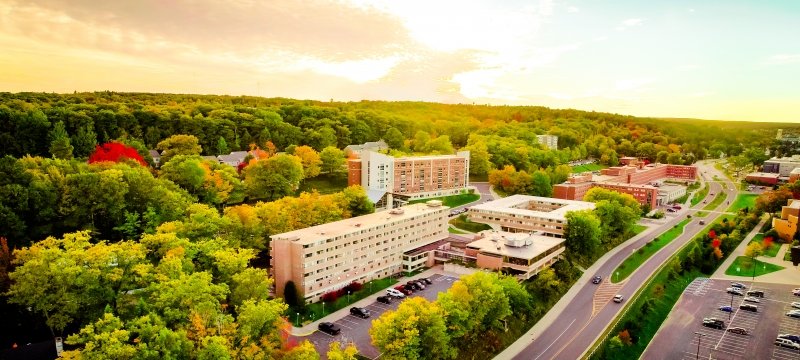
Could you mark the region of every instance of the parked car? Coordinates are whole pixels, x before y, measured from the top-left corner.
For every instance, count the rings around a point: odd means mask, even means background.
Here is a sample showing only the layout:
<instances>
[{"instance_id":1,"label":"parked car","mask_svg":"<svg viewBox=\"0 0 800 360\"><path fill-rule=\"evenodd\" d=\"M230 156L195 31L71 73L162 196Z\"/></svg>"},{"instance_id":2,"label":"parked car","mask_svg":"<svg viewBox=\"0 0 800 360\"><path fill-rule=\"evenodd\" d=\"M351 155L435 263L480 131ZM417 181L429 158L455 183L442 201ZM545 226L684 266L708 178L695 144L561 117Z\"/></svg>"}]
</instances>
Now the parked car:
<instances>
[{"instance_id":1,"label":"parked car","mask_svg":"<svg viewBox=\"0 0 800 360\"><path fill-rule=\"evenodd\" d=\"M391 304L391 297L389 296L379 296L377 299L378 302L385 304ZM394 289L389 289L392 290ZM402 296L402 293L401 294Z\"/></svg>"},{"instance_id":2,"label":"parked car","mask_svg":"<svg viewBox=\"0 0 800 360\"><path fill-rule=\"evenodd\" d=\"M731 312L733 311L731 306L722 306L718 309L724 312Z\"/></svg>"},{"instance_id":3,"label":"parked car","mask_svg":"<svg viewBox=\"0 0 800 360\"><path fill-rule=\"evenodd\" d=\"M763 298L764 296L764 292L759 290L752 290L745 293L749 296L757 297L759 298Z\"/></svg>"},{"instance_id":4,"label":"parked car","mask_svg":"<svg viewBox=\"0 0 800 360\"><path fill-rule=\"evenodd\" d=\"M428 278L421 278L423 279L419 279L425 282L427 284L432 284L432 280L431 280Z\"/></svg>"},{"instance_id":5,"label":"parked car","mask_svg":"<svg viewBox=\"0 0 800 360\"><path fill-rule=\"evenodd\" d=\"M800 337L799 335L789 334L780 334L779 333L778 338L782 338L787 339L796 343L799 343L800 345Z\"/></svg>"},{"instance_id":6,"label":"parked car","mask_svg":"<svg viewBox=\"0 0 800 360\"><path fill-rule=\"evenodd\" d=\"M726 330L729 332L741 335L747 335L749 334L748 330L745 329L740 327L733 327Z\"/></svg>"},{"instance_id":7,"label":"parked car","mask_svg":"<svg viewBox=\"0 0 800 360\"><path fill-rule=\"evenodd\" d=\"M785 314L787 315L787 316L795 318L800 318L800 310L791 310Z\"/></svg>"},{"instance_id":8,"label":"parked car","mask_svg":"<svg viewBox=\"0 0 800 360\"><path fill-rule=\"evenodd\" d=\"M357 307L354 307L350 308L350 313L355 316L365 319L370 317L371 314L369 310L365 308Z\"/></svg>"},{"instance_id":9,"label":"parked car","mask_svg":"<svg viewBox=\"0 0 800 360\"><path fill-rule=\"evenodd\" d=\"M405 296L405 294L397 289L395 288L391 288L393 289L387 289L386 291L387 295L398 298L404 298Z\"/></svg>"},{"instance_id":10,"label":"parked car","mask_svg":"<svg viewBox=\"0 0 800 360\"><path fill-rule=\"evenodd\" d=\"M747 311L757 312L758 310L757 306L750 304L742 304L738 307L741 309Z\"/></svg>"},{"instance_id":11,"label":"parked car","mask_svg":"<svg viewBox=\"0 0 800 360\"><path fill-rule=\"evenodd\" d=\"M594 284L600 284L602 281L602 277L598 275L593 277L592 282Z\"/></svg>"},{"instance_id":12,"label":"parked car","mask_svg":"<svg viewBox=\"0 0 800 360\"><path fill-rule=\"evenodd\" d=\"M622 295L618 294L615 296L614 296L613 300L615 303L619 303L623 302L624 299Z\"/></svg>"},{"instance_id":13,"label":"parked car","mask_svg":"<svg viewBox=\"0 0 800 360\"><path fill-rule=\"evenodd\" d=\"M760 303L760 300L758 298L750 296L746 297L745 296L744 301L748 302L759 303Z\"/></svg>"},{"instance_id":14,"label":"parked car","mask_svg":"<svg viewBox=\"0 0 800 360\"><path fill-rule=\"evenodd\" d=\"M800 302L792 302L791 305L791 307L795 308L800 309Z\"/></svg>"},{"instance_id":15,"label":"parked car","mask_svg":"<svg viewBox=\"0 0 800 360\"><path fill-rule=\"evenodd\" d=\"M414 294L413 293L413 291L409 289L405 289L407 288L403 285L398 285L400 286L395 287L395 289L401 292L407 296Z\"/></svg>"},{"instance_id":16,"label":"parked car","mask_svg":"<svg viewBox=\"0 0 800 360\"><path fill-rule=\"evenodd\" d=\"M746 286L744 284L736 282L733 282L729 285L732 287L738 288L741 289L746 289Z\"/></svg>"},{"instance_id":17,"label":"parked car","mask_svg":"<svg viewBox=\"0 0 800 360\"><path fill-rule=\"evenodd\" d=\"M796 289L792 291L793 295L798 296L800 296L800 289Z\"/></svg>"},{"instance_id":18,"label":"parked car","mask_svg":"<svg viewBox=\"0 0 800 360\"><path fill-rule=\"evenodd\" d=\"M794 349L800 349L800 344L793 342L793 341L781 338L776 338L775 342L774 343L779 346L786 347Z\"/></svg>"},{"instance_id":19,"label":"parked car","mask_svg":"<svg viewBox=\"0 0 800 360\"><path fill-rule=\"evenodd\" d=\"M704 318L703 321L703 326L709 327L717 329L723 329L725 325L724 326L724 321L718 319L712 318Z\"/></svg>"},{"instance_id":20,"label":"parked car","mask_svg":"<svg viewBox=\"0 0 800 360\"><path fill-rule=\"evenodd\" d=\"M418 280L414 280L413 283L419 286L421 290L424 290L426 287L426 285L424 281Z\"/></svg>"},{"instance_id":21,"label":"parked car","mask_svg":"<svg viewBox=\"0 0 800 360\"><path fill-rule=\"evenodd\" d=\"M335 324L330 322L323 322L318 325L318 329L321 331L333 336L337 335L341 332L341 328Z\"/></svg>"},{"instance_id":22,"label":"parked car","mask_svg":"<svg viewBox=\"0 0 800 360\"><path fill-rule=\"evenodd\" d=\"M404 284L406 285L401 285L404 290L409 291L413 293L413 291L418 290L413 286L415 285L408 284Z\"/></svg>"},{"instance_id":23,"label":"parked car","mask_svg":"<svg viewBox=\"0 0 800 360\"><path fill-rule=\"evenodd\" d=\"M730 287L732 288L727 288L726 291L729 294L743 296L743 292L739 289Z\"/></svg>"},{"instance_id":24,"label":"parked car","mask_svg":"<svg viewBox=\"0 0 800 360\"><path fill-rule=\"evenodd\" d=\"M678 210L682 209L681 205L675 204L674 203L673 208Z\"/></svg>"},{"instance_id":25,"label":"parked car","mask_svg":"<svg viewBox=\"0 0 800 360\"><path fill-rule=\"evenodd\" d=\"M672 213L676 212L676 210L672 208L668 208L667 211L668 212Z\"/></svg>"}]
</instances>

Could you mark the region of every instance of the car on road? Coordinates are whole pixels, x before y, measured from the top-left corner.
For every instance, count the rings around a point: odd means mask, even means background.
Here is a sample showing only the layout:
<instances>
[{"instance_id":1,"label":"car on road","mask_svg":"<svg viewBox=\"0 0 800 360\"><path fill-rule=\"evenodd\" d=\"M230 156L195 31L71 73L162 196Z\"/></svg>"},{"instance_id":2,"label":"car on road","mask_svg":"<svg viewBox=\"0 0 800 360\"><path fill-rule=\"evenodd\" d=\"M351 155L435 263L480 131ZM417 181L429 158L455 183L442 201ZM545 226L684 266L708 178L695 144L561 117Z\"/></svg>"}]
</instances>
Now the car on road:
<instances>
[{"instance_id":1,"label":"car on road","mask_svg":"<svg viewBox=\"0 0 800 360\"><path fill-rule=\"evenodd\" d=\"M742 296L744 295L742 291L741 290L737 288L730 287L726 289L726 291L729 295L730 294Z\"/></svg>"},{"instance_id":2,"label":"car on road","mask_svg":"<svg viewBox=\"0 0 800 360\"><path fill-rule=\"evenodd\" d=\"M709 327L717 329L722 329L726 326L725 325L724 321L714 318L704 318L703 321L703 326Z\"/></svg>"},{"instance_id":3,"label":"car on road","mask_svg":"<svg viewBox=\"0 0 800 360\"><path fill-rule=\"evenodd\" d=\"M760 290L750 290L752 291L747 291L746 295L755 297L762 298L764 297L764 292Z\"/></svg>"},{"instance_id":4,"label":"car on road","mask_svg":"<svg viewBox=\"0 0 800 360\"><path fill-rule=\"evenodd\" d=\"M667 211L668 212L672 213L676 212L676 210L672 208L668 208Z\"/></svg>"},{"instance_id":5,"label":"car on road","mask_svg":"<svg viewBox=\"0 0 800 360\"><path fill-rule=\"evenodd\" d=\"M602 277L598 275L592 278L592 283L595 284L600 284L602 281Z\"/></svg>"},{"instance_id":6,"label":"car on road","mask_svg":"<svg viewBox=\"0 0 800 360\"><path fill-rule=\"evenodd\" d=\"M791 305L791 307L795 308L800 309L800 302L792 302Z\"/></svg>"},{"instance_id":7,"label":"car on road","mask_svg":"<svg viewBox=\"0 0 800 360\"><path fill-rule=\"evenodd\" d=\"M379 296L377 299L378 302L385 304L391 304L391 297L389 296Z\"/></svg>"},{"instance_id":8,"label":"car on road","mask_svg":"<svg viewBox=\"0 0 800 360\"><path fill-rule=\"evenodd\" d=\"M800 345L800 335L788 334L780 334L776 337L780 338L787 339L796 343L799 343Z\"/></svg>"},{"instance_id":9,"label":"car on road","mask_svg":"<svg viewBox=\"0 0 800 360\"><path fill-rule=\"evenodd\" d=\"M746 297L745 296L744 301L748 302L759 303L760 303L760 300L758 298L750 296Z\"/></svg>"},{"instance_id":10,"label":"car on road","mask_svg":"<svg viewBox=\"0 0 800 360\"><path fill-rule=\"evenodd\" d=\"M371 314L369 310L365 308L357 307L353 307L351 308L350 309L350 314L364 319L369 318Z\"/></svg>"},{"instance_id":11,"label":"car on road","mask_svg":"<svg viewBox=\"0 0 800 360\"><path fill-rule=\"evenodd\" d=\"M405 296L406 295L402 292L394 288L390 289L387 289L386 291L387 295L398 298L404 298Z\"/></svg>"},{"instance_id":12,"label":"car on road","mask_svg":"<svg viewBox=\"0 0 800 360\"><path fill-rule=\"evenodd\" d=\"M726 330L729 332L741 335L747 335L749 334L748 330L740 327L733 327Z\"/></svg>"},{"instance_id":13,"label":"car on road","mask_svg":"<svg viewBox=\"0 0 800 360\"><path fill-rule=\"evenodd\" d=\"M800 310L791 310L785 314L787 315L787 316L795 318L800 318Z\"/></svg>"},{"instance_id":14,"label":"car on road","mask_svg":"<svg viewBox=\"0 0 800 360\"><path fill-rule=\"evenodd\" d=\"M733 311L731 306L722 306L718 309L724 312L731 312Z\"/></svg>"},{"instance_id":15,"label":"car on road","mask_svg":"<svg viewBox=\"0 0 800 360\"><path fill-rule=\"evenodd\" d=\"M705 225L705 224L704 220L700 220L699 223L701 225Z\"/></svg>"},{"instance_id":16,"label":"car on road","mask_svg":"<svg viewBox=\"0 0 800 360\"><path fill-rule=\"evenodd\" d=\"M729 285L732 287L738 288L741 289L745 289L747 288L744 284L736 282L733 282Z\"/></svg>"},{"instance_id":17,"label":"car on road","mask_svg":"<svg viewBox=\"0 0 800 360\"><path fill-rule=\"evenodd\" d=\"M618 294L614 296L613 300L615 303L619 303L623 302L624 298L622 295Z\"/></svg>"},{"instance_id":18,"label":"car on road","mask_svg":"<svg viewBox=\"0 0 800 360\"><path fill-rule=\"evenodd\" d=\"M757 312L758 310L757 306L750 304L741 304L739 307L740 309L753 312Z\"/></svg>"},{"instance_id":19,"label":"car on road","mask_svg":"<svg viewBox=\"0 0 800 360\"><path fill-rule=\"evenodd\" d=\"M338 335L341 331L341 328L335 324L330 322L323 322L318 325L319 330L328 334L334 336Z\"/></svg>"},{"instance_id":20,"label":"car on road","mask_svg":"<svg viewBox=\"0 0 800 360\"><path fill-rule=\"evenodd\" d=\"M776 339L774 343L779 346L786 347L794 349L800 349L800 344L794 342L786 339L780 338L776 338Z\"/></svg>"}]
</instances>

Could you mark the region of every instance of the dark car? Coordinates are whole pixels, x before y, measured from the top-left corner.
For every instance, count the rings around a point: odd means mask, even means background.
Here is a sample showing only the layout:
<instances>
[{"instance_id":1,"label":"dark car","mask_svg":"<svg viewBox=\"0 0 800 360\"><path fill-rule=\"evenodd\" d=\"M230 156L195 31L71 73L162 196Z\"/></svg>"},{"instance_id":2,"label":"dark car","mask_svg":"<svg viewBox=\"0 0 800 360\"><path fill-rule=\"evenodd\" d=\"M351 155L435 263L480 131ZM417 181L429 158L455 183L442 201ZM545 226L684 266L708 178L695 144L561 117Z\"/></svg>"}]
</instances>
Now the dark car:
<instances>
[{"instance_id":1,"label":"dark car","mask_svg":"<svg viewBox=\"0 0 800 360\"><path fill-rule=\"evenodd\" d=\"M759 290L752 290L745 293L749 296L757 297L762 298L764 297L764 292Z\"/></svg>"},{"instance_id":2,"label":"dark car","mask_svg":"<svg viewBox=\"0 0 800 360\"><path fill-rule=\"evenodd\" d=\"M336 325L336 324L329 322L323 322L318 325L318 329L321 331L333 336L337 335L341 332L341 328Z\"/></svg>"},{"instance_id":3,"label":"dark car","mask_svg":"<svg viewBox=\"0 0 800 360\"><path fill-rule=\"evenodd\" d=\"M418 287L415 286L415 284L406 284L402 286L404 287L403 288L408 291L415 291L419 290Z\"/></svg>"},{"instance_id":4,"label":"dark car","mask_svg":"<svg viewBox=\"0 0 800 360\"><path fill-rule=\"evenodd\" d=\"M787 334L781 334L777 336L779 337L777 338L783 338L794 342L800 344L800 337L799 335Z\"/></svg>"},{"instance_id":5,"label":"dark car","mask_svg":"<svg viewBox=\"0 0 800 360\"><path fill-rule=\"evenodd\" d=\"M731 312L733 311L731 306L722 306L718 309L724 312Z\"/></svg>"},{"instance_id":6,"label":"dark car","mask_svg":"<svg viewBox=\"0 0 800 360\"><path fill-rule=\"evenodd\" d=\"M723 329L725 326L724 321L718 319L712 318L704 318L703 321L703 326L709 327L717 329Z\"/></svg>"},{"instance_id":7,"label":"dark car","mask_svg":"<svg viewBox=\"0 0 800 360\"><path fill-rule=\"evenodd\" d=\"M749 334L748 330L745 329L740 327L733 327L726 330L729 332L741 335L747 335Z\"/></svg>"},{"instance_id":8,"label":"dark car","mask_svg":"<svg viewBox=\"0 0 800 360\"><path fill-rule=\"evenodd\" d=\"M739 307L740 309L748 311L757 312L758 309L757 306L750 304L741 304Z\"/></svg>"},{"instance_id":9,"label":"dark car","mask_svg":"<svg viewBox=\"0 0 800 360\"><path fill-rule=\"evenodd\" d=\"M424 283L428 284L432 284L433 281L428 278L423 278L419 280L426 282Z\"/></svg>"},{"instance_id":10,"label":"dark car","mask_svg":"<svg viewBox=\"0 0 800 360\"><path fill-rule=\"evenodd\" d=\"M405 288L405 286L401 285L394 288L397 290L401 292L407 296L413 294L413 291Z\"/></svg>"},{"instance_id":11,"label":"dark car","mask_svg":"<svg viewBox=\"0 0 800 360\"><path fill-rule=\"evenodd\" d=\"M353 307L351 308L350 309L350 313L355 316L366 319L367 318L369 318L371 314L369 310L364 308L357 307Z\"/></svg>"},{"instance_id":12,"label":"dark car","mask_svg":"<svg viewBox=\"0 0 800 360\"><path fill-rule=\"evenodd\" d=\"M386 304L391 304L391 297L387 296L379 296L377 299L378 302Z\"/></svg>"},{"instance_id":13,"label":"dark car","mask_svg":"<svg viewBox=\"0 0 800 360\"><path fill-rule=\"evenodd\" d=\"M595 276L594 278L593 276L592 283L595 284L600 284L602 281L602 277L600 276Z\"/></svg>"}]
</instances>

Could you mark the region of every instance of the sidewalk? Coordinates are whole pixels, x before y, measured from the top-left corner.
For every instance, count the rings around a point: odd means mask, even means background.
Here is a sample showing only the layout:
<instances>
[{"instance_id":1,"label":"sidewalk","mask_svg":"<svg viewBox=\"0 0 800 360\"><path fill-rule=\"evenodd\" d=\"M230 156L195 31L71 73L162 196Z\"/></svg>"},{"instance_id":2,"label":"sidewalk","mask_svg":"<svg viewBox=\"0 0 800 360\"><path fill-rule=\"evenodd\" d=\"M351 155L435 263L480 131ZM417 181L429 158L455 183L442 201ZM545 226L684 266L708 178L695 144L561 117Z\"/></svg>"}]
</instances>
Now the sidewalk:
<instances>
[{"instance_id":1,"label":"sidewalk","mask_svg":"<svg viewBox=\"0 0 800 360\"><path fill-rule=\"evenodd\" d=\"M375 292L375 293L334 312L312 322L299 327L291 326L291 336L305 337L317 331L319 322L332 322L348 315L351 307L365 307L375 302L375 297L385 295L385 290L396 286L396 284L386 288ZM398 283L402 284L410 280L418 279L431 276L436 274L459 277L461 275L449 273L444 271L442 266L435 266L419 274L409 277L402 277L398 279Z\"/></svg>"},{"instance_id":2,"label":"sidewalk","mask_svg":"<svg viewBox=\"0 0 800 360\"><path fill-rule=\"evenodd\" d=\"M566 306L573 300L577 292L581 291L584 285L590 282L592 278L600 267L605 264L608 259L637 241L643 237L653 232L658 226L648 226L648 228L605 254L593 263L562 297L535 325L502 352L494 357L497 359L509 359L514 357L541 335L541 333L549 327L563 311Z\"/></svg>"}]
</instances>

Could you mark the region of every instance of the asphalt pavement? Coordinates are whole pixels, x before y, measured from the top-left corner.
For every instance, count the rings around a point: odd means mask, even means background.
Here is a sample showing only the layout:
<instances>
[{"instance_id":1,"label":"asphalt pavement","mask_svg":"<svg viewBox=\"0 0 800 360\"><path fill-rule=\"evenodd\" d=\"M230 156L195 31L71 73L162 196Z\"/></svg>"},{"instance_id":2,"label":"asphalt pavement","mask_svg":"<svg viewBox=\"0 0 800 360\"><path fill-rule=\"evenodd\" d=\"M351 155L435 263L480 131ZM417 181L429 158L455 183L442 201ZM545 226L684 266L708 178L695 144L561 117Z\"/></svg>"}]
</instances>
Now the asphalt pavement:
<instances>
[{"instance_id":1,"label":"asphalt pavement","mask_svg":"<svg viewBox=\"0 0 800 360\"><path fill-rule=\"evenodd\" d=\"M624 306L610 301L614 294L597 290L609 285L608 280L615 268L633 252L672 227L705 205L701 203L694 208L681 210L673 217L637 241L625 245L603 263L596 267L598 271L592 273L586 272L575 286L582 286L567 303L551 310L559 313L534 341L533 336L522 336L518 342L528 343L524 348L515 343L495 359L504 359L511 358L523 360L556 359L578 359L589 349L616 317ZM627 301L666 260L720 215L713 213L704 218L694 218L684 229L684 233L651 257L623 282L616 292L624 296ZM729 201L735 199L736 191L732 184L722 187L720 182L710 182L711 193L726 192ZM715 173L721 180L726 178L711 166L700 165L701 176L710 181ZM599 286L588 280L595 275L601 275L606 283ZM728 205L724 202L716 209L725 209ZM706 199L710 201L714 197L709 195ZM700 220L704 221L706 225L699 225ZM597 294L601 294L602 298L595 298ZM599 302L601 306L594 306Z\"/></svg>"}]
</instances>

